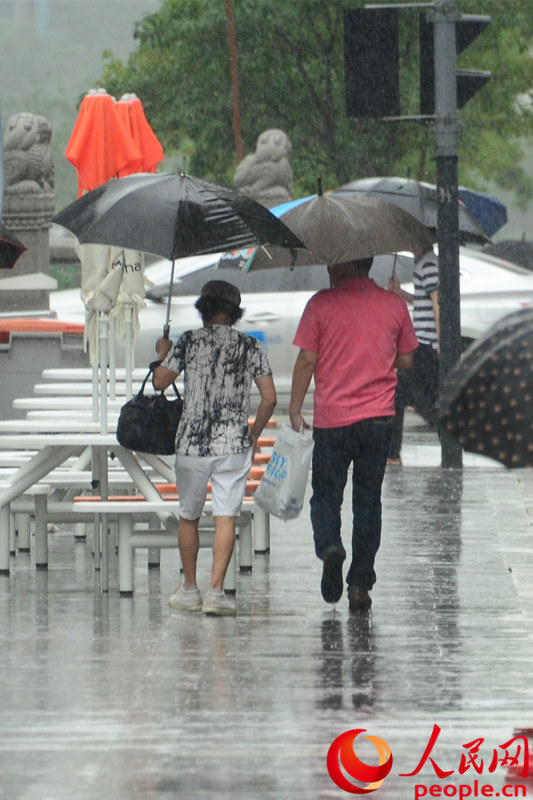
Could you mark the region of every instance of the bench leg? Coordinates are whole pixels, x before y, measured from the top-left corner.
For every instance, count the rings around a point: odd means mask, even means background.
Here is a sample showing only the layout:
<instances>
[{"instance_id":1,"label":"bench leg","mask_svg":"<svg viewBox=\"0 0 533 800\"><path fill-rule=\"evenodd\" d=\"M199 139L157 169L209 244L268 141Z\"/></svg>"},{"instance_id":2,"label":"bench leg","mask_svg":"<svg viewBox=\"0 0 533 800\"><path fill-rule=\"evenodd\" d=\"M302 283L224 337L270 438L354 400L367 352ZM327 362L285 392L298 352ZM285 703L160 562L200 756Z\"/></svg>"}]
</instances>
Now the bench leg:
<instances>
[{"instance_id":1,"label":"bench leg","mask_svg":"<svg viewBox=\"0 0 533 800\"><path fill-rule=\"evenodd\" d=\"M133 549L131 544L132 526L132 516L129 514L119 514L118 529L119 540L118 551L119 573L119 592L120 596L131 596L133 593Z\"/></svg>"},{"instance_id":2,"label":"bench leg","mask_svg":"<svg viewBox=\"0 0 533 800\"><path fill-rule=\"evenodd\" d=\"M161 548L149 547L148 550L148 569L156 569L160 567L161 557ZM162 526L158 516L154 514L151 519L150 527L155 529L163 527Z\"/></svg>"},{"instance_id":3,"label":"bench leg","mask_svg":"<svg viewBox=\"0 0 533 800\"><path fill-rule=\"evenodd\" d=\"M15 514L10 512L10 520L9 539L10 555L16 555L16 533L15 518Z\"/></svg>"},{"instance_id":4,"label":"bench leg","mask_svg":"<svg viewBox=\"0 0 533 800\"><path fill-rule=\"evenodd\" d=\"M35 564L37 569L48 569L47 511L47 497L44 495L35 495Z\"/></svg>"},{"instance_id":5,"label":"bench leg","mask_svg":"<svg viewBox=\"0 0 533 800\"><path fill-rule=\"evenodd\" d=\"M239 571L242 573L252 573L252 517L251 512L242 512L237 521L239 533Z\"/></svg>"},{"instance_id":6,"label":"bench leg","mask_svg":"<svg viewBox=\"0 0 533 800\"><path fill-rule=\"evenodd\" d=\"M11 522L10 505L8 504L0 507L0 574L9 575L10 569L10 540Z\"/></svg>"},{"instance_id":7,"label":"bench leg","mask_svg":"<svg viewBox=\"0 0 533 800\"><path fill-rule=\"evenodd\" d=\"M109 559L110 537L108 515L103 513L100 517L101 521L101 579L101 592L107 592L109 587Z\"/></svg>"},{"instance_id":8,"label":"bench leg","mask_svg":"<svg viewBox=\"0 0 533 800\"><path fill-rule=\"evenodd\" d=\"M99 515L95 514L93 518L93 545L94 567L96 571L100 571L101 551L101 524Z\"/></svg>"},{"instance_id":9,"label":"bench leg","mask_svg":"<svg viewBox=\"0 0 533 800\"><path fill-rule=\"evenodd\" d=\"M87 536L86 523L81 523L77 522L79 523L75 523L74 534L74 540L77 542L86 542Z\"/></svg>"},{"instance_id":10,"label":"bench leg","mask_svg":"<svg viewBox=\"0 0 533 800\"><path fill-rule=\"evenodd\" d=\"M262 509L256 506L254 513L254 530L255 552L257 554L266 554L270 552L270 518L268 513Z\"/></svg>"},{"instance_id":11,"label":"bench leg","mask_svg":"<svg viewBox=\"0 0 533 800\"><path fill-rule=\"evenodd\" d=\"M18 536L18 548L19 552L30 552L30 543L31 539L30 532L30 516L28 513L18 512L15 515L15 526Z\"/></svg>"}]
</instances>

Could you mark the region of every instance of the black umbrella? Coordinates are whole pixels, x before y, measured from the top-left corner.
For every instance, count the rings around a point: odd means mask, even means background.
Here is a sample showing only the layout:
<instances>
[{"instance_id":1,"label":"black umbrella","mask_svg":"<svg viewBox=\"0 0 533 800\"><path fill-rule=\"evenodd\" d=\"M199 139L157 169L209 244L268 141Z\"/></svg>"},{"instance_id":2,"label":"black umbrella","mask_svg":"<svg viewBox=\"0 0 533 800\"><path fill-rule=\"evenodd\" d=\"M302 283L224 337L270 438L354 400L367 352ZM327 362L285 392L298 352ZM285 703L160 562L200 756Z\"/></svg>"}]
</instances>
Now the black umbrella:
<instances>
[{"instance_id":1,"label":"black umbrella","mask_svg":"<svg viewBox=\"0 0 533 800\"><path fill-rule=\"evenodd\" d=\"M134 175L107 182L79 198L54 217L53 221L71 231L81 243L99 243L139 250L173 260L179 258L241 248L247 245L268 243L297 248L304 247L298 238L266 208L238 191L209 181L182 174L150 174Z\"/></svg>"},{"instance_id":2,"label":"black umbrella","mask_svg":"<svg viewBox=\"0 0 533 800\"><path fill-rule=\"evenodd\" d=\"M174 260L183 257L238 249L248 245L272 244L290 248L303 248L302 244L295 234L263 206L235 189L183 174L137 174L108 182L79 198L54 217L53 221L71 231L81 243L96 243L114 245L142 251ZM165 329L168 334L168 314ZM173 266L170 283L172 287Z\"/></svg>"},{"instance_id":3,"label":"black umbrella","mask_svg":"<svg viewBox=\"0 0 533 800\"><path fill-rule=\"evenodd\" d=\"M443 381L440 400L442 429L454 437L465 450L497 460L509 467L533 467L533 308L526 308L507 316L489 330L487 334L468 349L462 359Z\"/></svg>"},{"instance_id":4,"label":"black umbrella","mask_svg":"<svg viewBox=\"0 0 533 800\"><path fill-rule=\"evenodd\" d=\"M12 269L18 259L27 249L23 243L12 233L6 229L4 225L0 222L0 269Z\"/></svg>"},{"instance_id":5,"label":"black umbrella","mask_svg":"<svg viewBox=\"0 0 533 800\"><path fill-rule=\"evenodd\" d=\"M400 207L414 217L425 226L437 230L437 215L438 201L437 186L427 183L399 177L372 177L357 180L343 185L332 194L347 195L353 194L378 197ZM464 204L459 203L459 230L462 243L470 242L485 243L490 239L478 220Z\"/></svg>"}]
</instances>

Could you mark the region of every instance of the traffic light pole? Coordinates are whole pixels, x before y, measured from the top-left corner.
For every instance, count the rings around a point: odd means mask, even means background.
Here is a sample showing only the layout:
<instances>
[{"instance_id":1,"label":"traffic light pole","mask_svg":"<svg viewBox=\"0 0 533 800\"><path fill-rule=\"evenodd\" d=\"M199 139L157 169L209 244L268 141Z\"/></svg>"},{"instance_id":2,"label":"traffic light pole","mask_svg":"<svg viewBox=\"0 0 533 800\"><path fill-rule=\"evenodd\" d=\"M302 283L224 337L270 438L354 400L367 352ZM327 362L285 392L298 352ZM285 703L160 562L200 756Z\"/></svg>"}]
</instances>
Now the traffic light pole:
<instances>
[{"instance_id":1,"label":"traffic light pole","mask_svg":"<svg viewBox=\"0 0 533 800\"><path fill-rule=\"evenodd\" d=\"M456 69L456 17L455 0L434 0L433 22L434 27L435 81L435 135L438 199L437 221L438 225L439 260L440 354L440 377L441 383L460 358L461 350L458 203L458 129ZM442 468L462 468L462 450L459 444L443 430L441 436L441 448Z\"/></svg>"}]
</instances>

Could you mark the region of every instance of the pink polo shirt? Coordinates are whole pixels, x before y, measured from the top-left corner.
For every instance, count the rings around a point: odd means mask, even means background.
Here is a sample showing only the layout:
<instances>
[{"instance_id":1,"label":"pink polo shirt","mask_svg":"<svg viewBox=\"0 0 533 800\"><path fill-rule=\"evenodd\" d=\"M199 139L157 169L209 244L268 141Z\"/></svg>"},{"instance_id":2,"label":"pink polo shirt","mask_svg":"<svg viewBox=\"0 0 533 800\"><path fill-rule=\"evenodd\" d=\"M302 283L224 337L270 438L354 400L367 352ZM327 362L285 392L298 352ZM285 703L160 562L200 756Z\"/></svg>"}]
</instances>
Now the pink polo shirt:
<instances>
[{"instance_id":1,"label":"pink polo shirt","mask_svg":"<svg viewBox=\"0 0 533 800\"><path fill-rule=\"evenodd\" d=\"M373 279L343 279L335 288L320 291L309 300L305 308L293 342L299 348L318 353L314 376L314 426L321 428L342 427L367 418L394 415L394 396L397 380L394 362L397 355L411 352L417 348L417 340L405 301L394 293L378 287Z\"/></svg>"}]
</instances>

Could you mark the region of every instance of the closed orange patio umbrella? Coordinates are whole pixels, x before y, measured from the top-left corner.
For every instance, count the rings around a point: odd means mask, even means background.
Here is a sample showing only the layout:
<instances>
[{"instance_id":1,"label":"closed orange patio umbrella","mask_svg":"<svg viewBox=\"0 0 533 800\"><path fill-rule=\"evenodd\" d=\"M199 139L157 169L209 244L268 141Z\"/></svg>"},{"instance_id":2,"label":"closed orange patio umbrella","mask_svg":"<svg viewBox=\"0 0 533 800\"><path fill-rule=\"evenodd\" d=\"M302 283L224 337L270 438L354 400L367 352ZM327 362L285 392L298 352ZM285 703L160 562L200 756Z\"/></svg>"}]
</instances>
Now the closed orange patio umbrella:
<instances>
[{"instance_id":1,"label":"closed orange patio umbrella","mask_svg":"<svg viewBox=\"0 0 533 800\"><path fill-rule=\"evenodd\" d=\"M117 176L126 168L135 173L142 168L143 155L117 110L117 103L103 90L93 90L84 97L69 141L65 153L66 157L76 168L78 180L78 197L85 191L89 191Z\"/></svg>"},{"instance_id":2,"label":"closed orange patio umbrella","mask_svg":"<svg viewBox=\"0 0 533 800\"><path fill-rule=\"evenodd\" d=\"M146 118L141 101L135 94L122 95L120 100L116 105L116 110L130 132L142 155L142 163L140 168L136 170L130 165L119 171L119 178L136 172L153 173L164 157L163 149Z\"/></svg>"}]
</instances>

